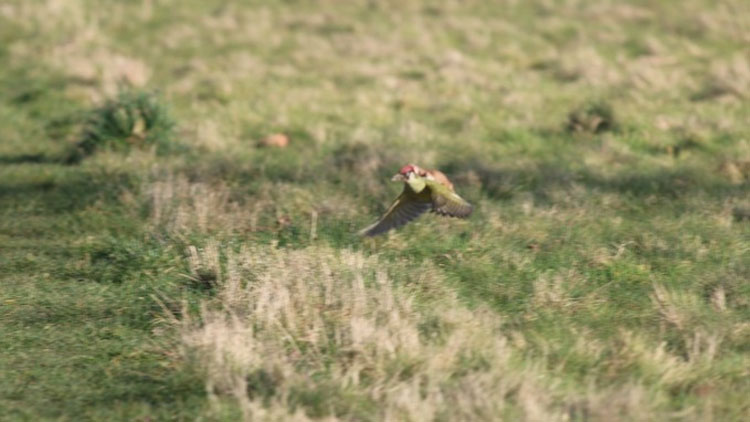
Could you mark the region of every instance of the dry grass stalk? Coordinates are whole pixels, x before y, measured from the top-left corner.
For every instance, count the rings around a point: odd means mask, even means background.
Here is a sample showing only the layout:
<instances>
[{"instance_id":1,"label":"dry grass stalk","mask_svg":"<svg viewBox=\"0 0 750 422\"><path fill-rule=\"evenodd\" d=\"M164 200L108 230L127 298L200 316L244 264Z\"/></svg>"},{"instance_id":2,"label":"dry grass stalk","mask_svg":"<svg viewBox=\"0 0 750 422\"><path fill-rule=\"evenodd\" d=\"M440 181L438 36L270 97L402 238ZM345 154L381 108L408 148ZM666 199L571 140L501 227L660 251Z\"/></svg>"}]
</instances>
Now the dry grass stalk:
<instances>
[{"instance_id":1,"label":"dry grass stalk","mask_svg":"<svg viewBox=\"0 0 750 422\"><path fill-rule=\"evenodd\" d=\"M231 199L229 190L224 184L191 183L185 177L177 176L170 176L165 180L153 182L147 192L148 197L151 207L151 220L153 224L174 233L185 233L192 230L204 233L220 231L229 232L252 228L253 215Z\"/></svg>"}]
</instances>

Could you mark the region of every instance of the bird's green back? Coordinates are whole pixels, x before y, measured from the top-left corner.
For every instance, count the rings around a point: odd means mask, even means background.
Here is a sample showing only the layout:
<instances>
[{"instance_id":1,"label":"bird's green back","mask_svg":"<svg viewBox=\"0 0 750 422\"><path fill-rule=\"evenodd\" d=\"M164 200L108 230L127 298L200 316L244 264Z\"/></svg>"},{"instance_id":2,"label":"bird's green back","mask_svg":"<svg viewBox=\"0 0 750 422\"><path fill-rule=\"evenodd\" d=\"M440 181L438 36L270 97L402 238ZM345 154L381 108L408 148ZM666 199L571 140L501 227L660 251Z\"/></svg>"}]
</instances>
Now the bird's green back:
<instances>
[{"instance_id":1,"label":"bird's green back","mask_svg":"<svg viewBox=\"0 0 750 422\"><path fill-rule=\"evenodd\" d=\"M434 180L425 179L426 186L430 192L431 199L434 211L440 214L458 217L468 217L471 213L473 209L472 205L458 195L450 188Z\"/></svg>"}]
</instances>

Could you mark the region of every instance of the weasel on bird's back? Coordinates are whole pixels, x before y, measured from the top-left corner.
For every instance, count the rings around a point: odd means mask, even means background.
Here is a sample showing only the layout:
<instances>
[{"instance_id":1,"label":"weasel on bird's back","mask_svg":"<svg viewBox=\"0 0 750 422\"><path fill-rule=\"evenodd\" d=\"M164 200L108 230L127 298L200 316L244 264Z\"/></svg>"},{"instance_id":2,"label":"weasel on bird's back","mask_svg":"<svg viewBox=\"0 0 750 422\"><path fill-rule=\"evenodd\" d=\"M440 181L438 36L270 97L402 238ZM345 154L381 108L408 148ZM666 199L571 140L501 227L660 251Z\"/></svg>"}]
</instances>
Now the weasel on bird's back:
<instances>
[{"instance_id":1,"label":"weasel on bird's back","mask_svg":"<svg viewBox=\"0 0 750 422\"><path fill-rule=\"evenodd\" d=\"M391 180L404 182L404 189L401 194L378 221L359 232L364 236L375 236L386 232L391 229L403 226L425 212L431 211L440 215L463 218L469 217L473 210L472 205L455 193L453 185L443 173L437 170L426 170L412 164L406 164Z\"/></svg>"}]
</instances>

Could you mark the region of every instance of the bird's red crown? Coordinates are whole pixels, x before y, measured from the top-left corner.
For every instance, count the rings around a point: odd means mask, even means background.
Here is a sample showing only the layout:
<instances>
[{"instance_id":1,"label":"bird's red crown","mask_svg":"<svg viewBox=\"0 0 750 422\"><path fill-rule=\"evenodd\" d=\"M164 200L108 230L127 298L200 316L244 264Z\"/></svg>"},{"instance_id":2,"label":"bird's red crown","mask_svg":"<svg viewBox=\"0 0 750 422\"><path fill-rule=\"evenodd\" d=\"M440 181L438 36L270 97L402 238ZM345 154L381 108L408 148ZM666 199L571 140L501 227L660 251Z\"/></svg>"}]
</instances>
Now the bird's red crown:
<instances>
[{"instance_id":1,"label":"bird's red crown","mask_svg":"<svg viewBox=\"0 0 750 422\"><path fill-rule=\"evenodd\" d=\"M414 172L416 171L414 165L410 164L406 164L408 165L403 166L399 172L399 173L403 175L407 175L410 172Z\"/></svg>"}]
</instances>

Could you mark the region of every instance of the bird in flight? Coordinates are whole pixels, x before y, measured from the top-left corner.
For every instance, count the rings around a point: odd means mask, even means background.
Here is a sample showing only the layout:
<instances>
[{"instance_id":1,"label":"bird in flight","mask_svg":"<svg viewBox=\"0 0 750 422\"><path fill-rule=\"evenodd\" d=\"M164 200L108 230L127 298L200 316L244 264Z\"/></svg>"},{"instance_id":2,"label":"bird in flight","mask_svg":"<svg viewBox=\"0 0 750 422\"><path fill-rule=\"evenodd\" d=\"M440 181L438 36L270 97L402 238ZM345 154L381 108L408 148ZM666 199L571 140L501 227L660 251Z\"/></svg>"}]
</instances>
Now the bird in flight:
<instances>
[{"instance_id":1,"label":"bird in flight","mask_svg":"<svg viewBox=\"0 0 750 422\"><path fill-rule=\"evenodd\" d=\"M375 236L404 225L425 212L431 211L440 215L463 218L469 217L473 210L473 206L454 192L454 186L443 173L437 170L426 170L412 164L406 164L391 180L404 182L404 190L379 220L359 232L362 236Z\"/></svg>"}]
</instances>

